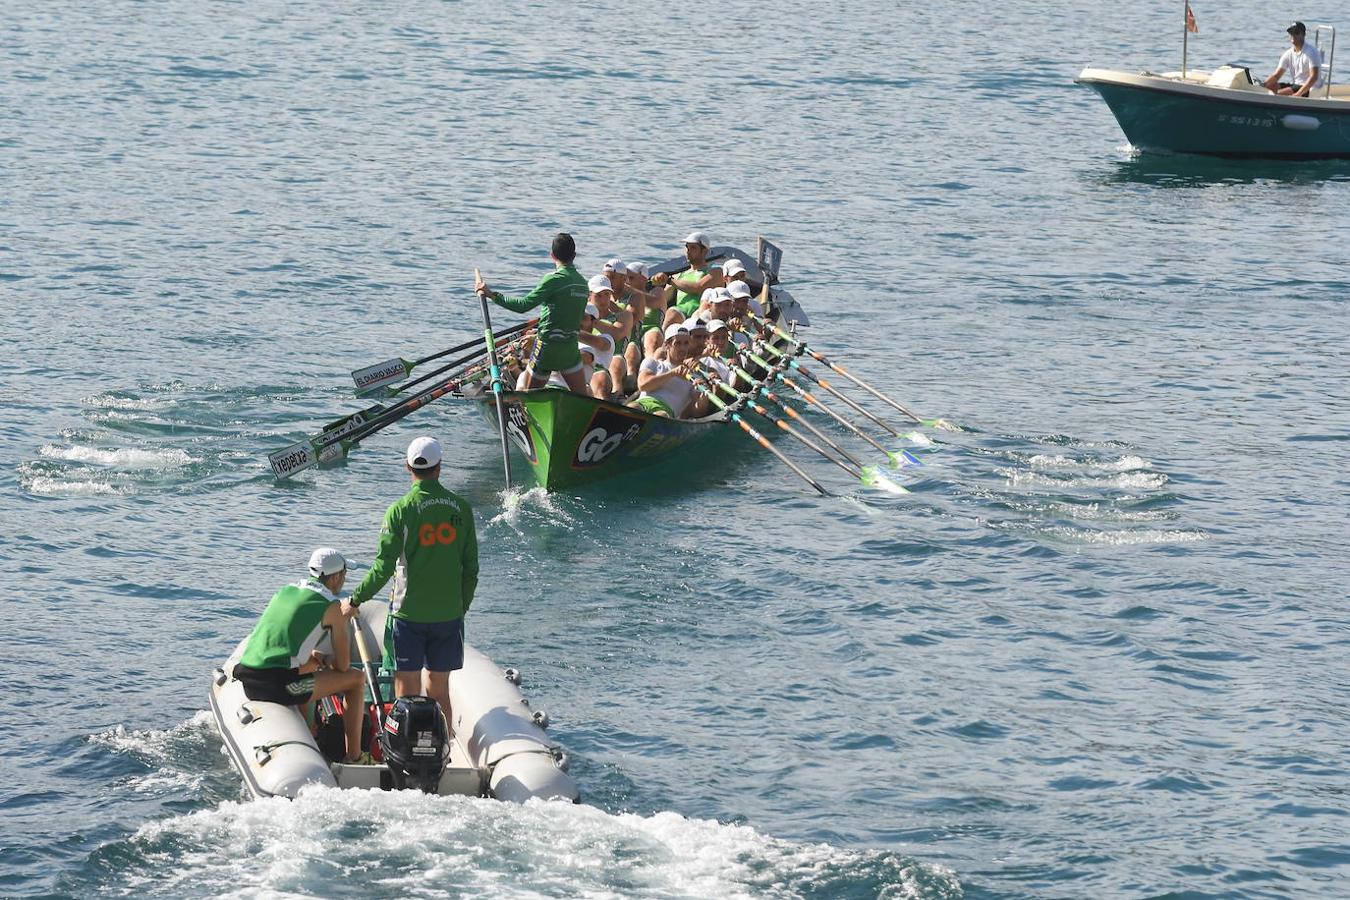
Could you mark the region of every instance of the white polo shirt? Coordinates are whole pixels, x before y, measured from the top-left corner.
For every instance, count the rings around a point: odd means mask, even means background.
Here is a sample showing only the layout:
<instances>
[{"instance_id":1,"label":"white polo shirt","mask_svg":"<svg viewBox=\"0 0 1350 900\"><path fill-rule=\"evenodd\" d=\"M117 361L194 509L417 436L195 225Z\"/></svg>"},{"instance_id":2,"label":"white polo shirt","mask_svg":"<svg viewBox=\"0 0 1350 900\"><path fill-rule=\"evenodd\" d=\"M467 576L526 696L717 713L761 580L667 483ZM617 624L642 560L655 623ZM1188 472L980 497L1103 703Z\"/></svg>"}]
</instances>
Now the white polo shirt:
<instances>
[{"instance_id":1,"label":"white polo shirt","mask_svg":"<svg viewBox=\"0 0 1350 900\"><path fill-rule=\"evenodd\" d=\"M1323 82L1321 72L1322 60L1316 47L1306 41L1300 51L1290 46L1281 57L1277 68L1284 70L1284 82L1302 86L1312 73L1313 68L1319 68L1318 78L1311 87L1319 87Z\"/></svg>"}]
</instances>

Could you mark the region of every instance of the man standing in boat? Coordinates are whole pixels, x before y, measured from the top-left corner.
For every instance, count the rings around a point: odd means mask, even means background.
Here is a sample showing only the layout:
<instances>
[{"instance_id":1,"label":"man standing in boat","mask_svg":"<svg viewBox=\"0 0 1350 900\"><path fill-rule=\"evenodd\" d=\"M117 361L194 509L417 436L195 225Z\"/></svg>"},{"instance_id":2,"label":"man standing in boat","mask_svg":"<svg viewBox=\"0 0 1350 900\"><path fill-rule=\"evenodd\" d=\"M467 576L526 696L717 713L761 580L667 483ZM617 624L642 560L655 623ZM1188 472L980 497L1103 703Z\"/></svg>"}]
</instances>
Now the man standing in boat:
<instances>
[{"instance_id":1,"label":"man standing in boat","mask_svg":"<svg viewBox=\"0 0 1350 900\"><path fill-rule=\"evenodd\" d=\"M348 618L336 597L345 582L347 569L345 558L334 548L318 548L309 559L309 578L283 587L273 595L249 638L232 676L242 684L246 696L252 701L302 707L316 698L342 693L345 701L344 722L347 762L354 762L361 756L360 739L364 705L362 674L352 668L348 632ZM316 647L325 635L329 636L333 653L330 669L320 671L327 661Z\"/></svg>"},{"instance_id":2,"label":"man standing in boat","mask_svg":"<svg viewBox=\"0 0 1350 900\"><path fill-rule=\"evenodd\" d=\"M1307 97L1312 89L1320 85L1321 58L1318 49L1314 46L1306 44L1306 26L1299 20L1286 29L1290 37L1291 47L1281 56L1277 69L1263 84L1267 89L1277 94ZM1287 73L1289 78L1287 82L1279 80Z\"/></svg>"},{"instance_id":3,"label":"man standing in boat","mask_svg":"<svg viewBox=\"0 0 1350 900\"><path fill-rule=\"evenodd\" d=\"M387 510L383 522L377 555L367 574L349 598L354 608L374 596L392 576L396 576L391 607L393 650L395 658L395 692L397 696L430 696L438 702L453 730L448 682L450 672L463 667L463 620L472 602L478 579L478 546L472 509L467 501L439 484L443 448L433 437L418 437L408 446L405 466L412 479L412 488Z\"/></svg>"},{"instance_id":4,"label":"man standing in boat","mask_svg":"<svg viewBox=\"0 0 1350 900\"><path fill-rule=\"evenodd\" d=\"M475 284L475 291L502 307L520 314L542 305L537 334L526 370L526 389L540 389L547 384L550 373L556 371L561 375L571 392L589 396L588 373L584 373L577 344L577 336L588 293L586 280L574 267L576 252L574 240L569 233L558 233L552 243L550 257L557 269L543 278L530 293L520 298L509 298L492 290L481 280Z\"/></svg>"}]
</instances>

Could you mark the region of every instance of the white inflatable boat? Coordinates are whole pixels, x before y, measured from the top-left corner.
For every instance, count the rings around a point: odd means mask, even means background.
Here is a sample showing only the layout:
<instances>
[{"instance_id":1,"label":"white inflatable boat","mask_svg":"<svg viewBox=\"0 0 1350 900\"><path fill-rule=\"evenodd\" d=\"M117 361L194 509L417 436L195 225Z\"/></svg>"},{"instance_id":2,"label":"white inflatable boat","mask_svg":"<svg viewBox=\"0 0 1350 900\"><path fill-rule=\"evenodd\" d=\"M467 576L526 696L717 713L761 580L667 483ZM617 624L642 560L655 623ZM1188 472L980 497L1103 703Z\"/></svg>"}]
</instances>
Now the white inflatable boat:
<instances>
[{"instance_id":1,"label":"white inflatable boat","mask_svg":"<svg viewBox=\"0 0 1350 900\"><path fill-rule=\"evenodd\" d=\"M436 793L491 797L520 803L532 797L580 802L577 785L567 771L567 757L544 733L549 721L544 711L534 711L519 689L519 673L498 668L487 656L466 645L463 668L450 674L450 689L453 720L448 759L436 785ZM241 642L224 665L213 672L209 703L228 753L253 797L294 797L304 785L319 784L333 787L391 789L401 781L393 766L328 763L298 708L248 700L240 683L230 676L246 642ZM388 604L373 601L363 604L356 620L372 653L382 647Z\"/></svg>"}]
</instances>

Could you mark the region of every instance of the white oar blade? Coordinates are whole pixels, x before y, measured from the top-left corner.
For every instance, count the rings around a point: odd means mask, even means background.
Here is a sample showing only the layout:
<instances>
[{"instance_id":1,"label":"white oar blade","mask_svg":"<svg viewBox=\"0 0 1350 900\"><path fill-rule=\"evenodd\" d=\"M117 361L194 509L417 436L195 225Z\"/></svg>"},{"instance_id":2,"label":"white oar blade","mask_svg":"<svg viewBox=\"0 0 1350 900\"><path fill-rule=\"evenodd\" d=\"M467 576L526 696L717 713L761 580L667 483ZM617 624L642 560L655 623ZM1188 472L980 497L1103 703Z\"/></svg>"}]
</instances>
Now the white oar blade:
<instances>
[{"instance_id":1,"label":"white oar blade","mask_svg":"<svg viewBox=\"0 0 1350 900\"><path fill-rule=\"evenodd\" d=\"M268 455L268 460L275 477L280 480L287 479L305 470L324 463L329 463L344 458L346 452L340 440L317 449L311 441L303 441Z\"/></svg>"},{"instance_id":2,"label":"white oar blade","mask_svg":"<svg viewBox=\"0 0 1350 900\"><path fill-rule=\"evenodd\" d=\"M882 473L874 466L869 465L862 468L862 483L867 486L876 488L897 495L910 493L907 489L892 480Z\"/></svg>"},{"instance_id":3,"label":"white oar blade","mask_svg":"<svg viewBox=\"0 0 1350 900\"><path fill-rule=\"evenodd\" d=\"M358 396L370 394L403 380L410 372L406 362L399 357L384 362L351 372Z\"/></svg>"}]
</instances>

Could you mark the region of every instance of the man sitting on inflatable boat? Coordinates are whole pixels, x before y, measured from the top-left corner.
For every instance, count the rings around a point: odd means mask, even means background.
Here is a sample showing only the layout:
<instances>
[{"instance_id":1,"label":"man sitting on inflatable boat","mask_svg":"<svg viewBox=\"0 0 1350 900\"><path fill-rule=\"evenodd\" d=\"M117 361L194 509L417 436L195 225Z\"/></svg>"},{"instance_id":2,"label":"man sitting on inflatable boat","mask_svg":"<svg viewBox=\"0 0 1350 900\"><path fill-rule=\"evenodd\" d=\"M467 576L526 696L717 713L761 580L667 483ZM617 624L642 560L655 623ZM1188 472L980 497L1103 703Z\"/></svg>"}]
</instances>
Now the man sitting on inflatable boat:
<instances>
[{"instance_id":1,"label":"man sitting on inflatable boat","mask_svg":"<svg viewBox=\"0 0 1350 900\"><path fill-rule=\"evenodd\" d=\"M252 632L232 676L242 684L246 696L253 701L302 707L314 699L342 693L348 710L363 709L363 682L361 673L351 668L347 619L336 597L346 579L347 566L344 557L334 548L318 548L310 555L308 579L282 587L271 599ZM346 762L356 762L361 756L360 734L362 715L345 715ZM334 655L329 661L316 647L327 632Z\"/></svg>"}]
</instances>

